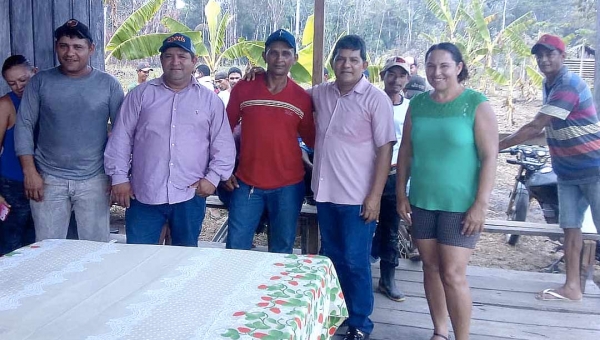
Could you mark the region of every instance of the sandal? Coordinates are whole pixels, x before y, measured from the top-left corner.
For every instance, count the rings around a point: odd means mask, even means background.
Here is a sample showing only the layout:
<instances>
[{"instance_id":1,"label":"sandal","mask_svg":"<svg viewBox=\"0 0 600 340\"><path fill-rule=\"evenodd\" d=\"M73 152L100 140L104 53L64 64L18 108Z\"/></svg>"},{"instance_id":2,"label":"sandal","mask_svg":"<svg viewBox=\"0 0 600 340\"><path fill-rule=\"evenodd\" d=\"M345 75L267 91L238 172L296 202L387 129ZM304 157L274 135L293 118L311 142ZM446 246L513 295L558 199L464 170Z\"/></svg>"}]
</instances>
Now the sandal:
<instances>
[{"instance_id":1,"label":"sandal","mask_svg":"<svg viewBox=\"0 0 600 340\"><path fill-rule=\"evenodd\" d=\"M436 337L439 337L445 340L449 340L449 337L439 334L434 332L432 339Z\"/></svg>"}]
</instances>

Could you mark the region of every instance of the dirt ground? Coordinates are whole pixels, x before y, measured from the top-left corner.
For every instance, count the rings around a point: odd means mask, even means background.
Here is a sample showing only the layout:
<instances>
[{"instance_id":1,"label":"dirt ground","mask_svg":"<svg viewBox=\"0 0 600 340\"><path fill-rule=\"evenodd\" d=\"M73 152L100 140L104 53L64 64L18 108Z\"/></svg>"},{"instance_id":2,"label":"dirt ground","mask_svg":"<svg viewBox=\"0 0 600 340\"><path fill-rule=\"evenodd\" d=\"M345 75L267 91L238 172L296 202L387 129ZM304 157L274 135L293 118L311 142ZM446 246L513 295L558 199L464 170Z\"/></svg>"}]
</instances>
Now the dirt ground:
<instances>
[{"instance_id":1,"label":"dirt ground","mask_svg":"<svg viewBox=\"0 0 600 340\"><path fill-rule=\"evenodd\" d=\"M557 244L544 237L522 236L515 247L508 245L505 239L505 235L484 233L481 238L471 260L471 265L527 271L541 271L556 259L563 253L555 251ZM506 163L506 159L511 156L500 155L498 162L498 169L496 183L491 198L487 217L493 219L506 219L505 211L516 173L518 167ZM499 96L490 96L490 101L498 117L499 128L500 132L512 132L530 120L537 112L541 105L541 100L535 100L531 102L516 102L514 115L515 125L511 126L507 124L506 111ZM204 241L211 241L215 233L227 218L227 212L219 209L207 209L200 239ZM540 207L536 203L532 203L527 221L544 223ZM112 223L122 228L124 221L123 217L124 213L121 208L114 207L112 213ZM258 245L266 245L266 236L258 235L254 243ZM594 280L600 286L600 267L597 263ZM560 270L564 272L564 265L560 264Z\"/></svg>"}]
</instances>

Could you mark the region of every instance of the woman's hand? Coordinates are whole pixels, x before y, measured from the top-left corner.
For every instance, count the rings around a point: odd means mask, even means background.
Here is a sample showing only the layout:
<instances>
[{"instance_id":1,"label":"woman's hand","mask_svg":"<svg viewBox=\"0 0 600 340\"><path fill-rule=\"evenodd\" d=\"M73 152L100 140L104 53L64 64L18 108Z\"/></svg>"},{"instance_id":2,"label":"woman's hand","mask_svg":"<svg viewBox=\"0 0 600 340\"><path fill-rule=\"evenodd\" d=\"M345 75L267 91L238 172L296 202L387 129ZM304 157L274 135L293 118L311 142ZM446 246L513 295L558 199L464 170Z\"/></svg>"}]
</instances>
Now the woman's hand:
<instances>
[{"instance_id":1,"label":"woman's hand","mask_svg":"<svg viewBox=\"0 0 600 340\"><path fill-rule=\"evenodd\" d=\"M485 221L487 206L486 204L475 202L469 209L466 213L463 222L463 227L460 234L467 236L471 236L482 232Z\"/></svg>"},{"instance_id":2,"label":"woman's hand","mask_svg":"<svg viewBox=\"0 0 600 340\"><path fill-rule=\"evenodd\" d=\"M410 203L407 196L403 196L398 198L397 201L397 211L400 216L408 225L412 225L412 220L411 216L412 212L411 208Z\"/></svg>"}]
</instances>

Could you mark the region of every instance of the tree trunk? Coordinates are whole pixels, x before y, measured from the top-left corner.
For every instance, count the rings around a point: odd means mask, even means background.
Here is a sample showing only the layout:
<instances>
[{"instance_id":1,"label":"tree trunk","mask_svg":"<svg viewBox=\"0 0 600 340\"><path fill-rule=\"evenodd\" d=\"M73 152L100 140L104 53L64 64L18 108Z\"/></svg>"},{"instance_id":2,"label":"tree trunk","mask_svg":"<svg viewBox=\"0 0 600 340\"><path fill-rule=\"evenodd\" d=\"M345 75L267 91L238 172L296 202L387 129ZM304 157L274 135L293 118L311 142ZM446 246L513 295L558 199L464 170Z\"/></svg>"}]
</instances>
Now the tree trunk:
<instances>
[{"instance_id":1,"label":"tree trunk","mask_svg":"<svg viewBox=\"0 0 600 340\"><path fill-rule=\"evenodd\" d=\"M300 0L296 0L296 4L295 23L295 33L296 39L299 39L300 33Z\"/></svg>"}]
</instances>

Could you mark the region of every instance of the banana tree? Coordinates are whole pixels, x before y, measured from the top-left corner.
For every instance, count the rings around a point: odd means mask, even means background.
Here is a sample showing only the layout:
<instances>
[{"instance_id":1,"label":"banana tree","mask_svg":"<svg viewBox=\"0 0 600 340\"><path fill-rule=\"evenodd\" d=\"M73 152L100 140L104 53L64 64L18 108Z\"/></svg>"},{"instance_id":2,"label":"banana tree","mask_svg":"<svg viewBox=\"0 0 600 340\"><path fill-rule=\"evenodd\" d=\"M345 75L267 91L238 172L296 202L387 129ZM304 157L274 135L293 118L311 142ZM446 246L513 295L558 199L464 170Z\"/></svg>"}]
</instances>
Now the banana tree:
<instances>
[{"instance_id":1,"label":"banana tree","mask_svg":"<svg viewBox=\"0 0 600 340\"><path fill-rule=\"evenodd\" d=\"M213 70L218 69L224 59L232 60L245 57L252 63L259 63L262 59L262 52L264 49L264 43L259 41L248 41L241 39L235 44L227 48L225 46L225 36L228 25L232 22L233 18L228 12L222 13L220 4L214 0L210 0L206 5L204 11L207 21L208 38L209 44L206 54L201 55L208 66Z\"/></svg>"},{"instance_id":2,"label":"banana tree","mask_svg":"<svg viewBox=\"0 0 600 340\"><path fill-rule=\"evenodd\" d=\"M164 39L174 33L178 32L189 36L194 44L197 56L201 57L212 70L218 69L223 59L235 59L247 57L251 60L261 53L264 48L261 42L257 42L241 40L229 48L224 49L224 41L225 29L231 21L231 16L227 13L221 15L221 7L215 0L210 0L205 7L205 14L207 18L209 48L204 44L202 32L194 30L174 19L166 17L161 20L162 25L166 27L168 33L154 33L139 35L139 31L156 15L165 0L150 0L133 13L124 21L107 44L106 49L109 53L106 59L113 58L131 60L146 58L157 55Z\"/></svg>"},{"instance_id":3,"label":"banana tree","mask_svg":"<svg viewBox=\"0 0 600 340\"><path fill-rule=\"evenodd\" d=\"M485 16L481 0L472 0L469 13L464 7L462 10L462 17L467 24L467 30L471 36L475 37L479 45L479 49L476 54L484 58L484 62L483 66L485 74L490 75L494 74L493 63L494 57L500 53L510 56L513 51L513 46L508 46L506 51L502 51L503 47L509 43L517 43L519 38L523 41L522 35L534 21L532 12L528 12L513 21L498 32L493 36L488 25L498 17L495 13ZM487 80L484 76L481 89L485 90L488 84ZM507 34L511 34L510 41L507 41ZM508 67L509 72L513 71L512 67ZM490 79L498 78L492 76Z\"/></svg>"},{"instance_id":4,"label":"banana tree","mask_svg":"<svg viewBox=\"0 0 600 340\"><path fill-rule=\"evenodd\" d=\"M310 84L312 80L313 62L313 49L314 27L314 15L311 15L307 18L300 42L297 47L298 60L292 67L290 71L291 76L297 83L304 84ZM240 48L239 51L235 49L235 53L241 53L249 60L251 65L262 66L260 67L267 68L262 57L262 53L264 50L264 43L258 41L253 48ZM325 60L325 64L328 69L330 74L333 74L333 71L328 63L332 56L332 49ZM223 52L228 53L233 47ZM338 39L342 36L341 34Z\"/></svg>"},{"instance_id":5,"label":"banana tree","mask_svg":"<svg viewBox=\"0 0 600 340\"><path fill-rule=\"evenodd\" d=\"M426 6L437 19L441 21L446 25L446 29L443 35L438 38L432 35L428 37L435 42L444 41L456 42L456 35L461 19L463 4L460 0L455 10L451 9L449 0L426 0Z\"/></svg>"},{"instance_id":6,"label":"banana tree","mask_svg":"<svg viewBox=\"0 0 600 340\"><path fill-rule=\"evenodd\" d=\"M106 61L113 57L120 60L124 59L131 60L146 58L158 54L162 41L173 33L154 33L142 35L138 35L139 31L151 21L159 10L165 0L150 0L145 4L134 12L120 25L109 41L105 49L108 53ZM194 31L186 27L178 32L188 35L192 40L196 44L202 41L201 32Z\"/></svg>"}]
</instances>

